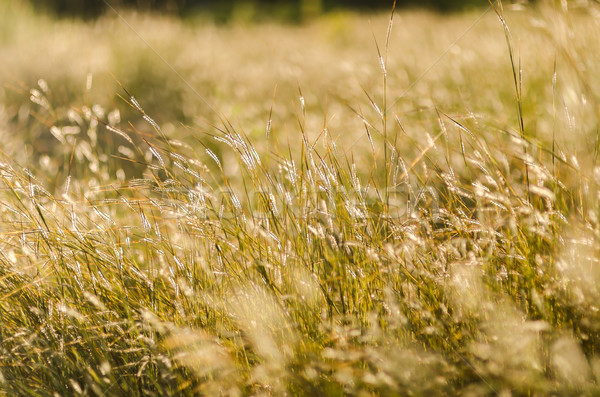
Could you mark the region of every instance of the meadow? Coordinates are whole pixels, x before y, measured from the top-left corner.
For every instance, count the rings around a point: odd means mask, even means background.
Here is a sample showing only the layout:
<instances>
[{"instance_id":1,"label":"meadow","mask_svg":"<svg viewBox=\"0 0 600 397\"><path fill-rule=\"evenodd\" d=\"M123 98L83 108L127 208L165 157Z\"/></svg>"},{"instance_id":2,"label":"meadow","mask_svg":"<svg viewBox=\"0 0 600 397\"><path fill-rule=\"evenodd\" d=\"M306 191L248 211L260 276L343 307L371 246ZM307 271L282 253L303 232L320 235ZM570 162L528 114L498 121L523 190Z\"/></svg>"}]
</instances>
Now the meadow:
<instances>
[{"instance_id":1,"label":"meadow","mask_svg":"<svg viewBox=\"0 0 600 397\"><path fill-rule=\"evenodd\" d=\"M445 15L415 9L367 15L338 11L302 24L250 21L249 10L239 9L230 23L220 24L201 14L178 18L123 9L88 22L40 14L21 1L2 0L0 8L0 396L373 395L555 396L600 394L600 51L600 6L589 1L540 1L534 5L508 4Z\"/></svg>"}]
</instances>

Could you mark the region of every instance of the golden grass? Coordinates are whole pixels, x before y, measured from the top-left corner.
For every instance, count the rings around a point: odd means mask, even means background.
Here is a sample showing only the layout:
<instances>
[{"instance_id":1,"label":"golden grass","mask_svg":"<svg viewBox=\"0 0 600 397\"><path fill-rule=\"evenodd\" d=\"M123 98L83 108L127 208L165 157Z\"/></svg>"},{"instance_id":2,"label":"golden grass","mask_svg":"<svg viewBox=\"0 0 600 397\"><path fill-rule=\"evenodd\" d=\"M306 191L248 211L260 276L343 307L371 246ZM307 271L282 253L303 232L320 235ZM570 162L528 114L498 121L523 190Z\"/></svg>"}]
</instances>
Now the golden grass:
<instances>
[{"instance_id":1,"label":"golden grass","mask_svg":"<svg viewBox=\"0 0 600 397\"><path fill-rule=\"evenodd\" d=\"M201 96L197 95L113 14L89 24L43 17L17 2L0 2L0 75L5 83L0 99L0 136L3 142L0 177L0 393L7 395L502 395L585 395L598 393L600 332L598 272L600 169L597 165L600 105L599 8L581 1L568 9L546 1L533 8L498 9L507 26L491 10L455 45L451 46L483 12L442 16L420 11L397 12L387 47L388 15L330 14L303 26L235 24L220 27L201 17L182 21L162 16L124 12L122 16Z\"/></svg>"}]
</instances>

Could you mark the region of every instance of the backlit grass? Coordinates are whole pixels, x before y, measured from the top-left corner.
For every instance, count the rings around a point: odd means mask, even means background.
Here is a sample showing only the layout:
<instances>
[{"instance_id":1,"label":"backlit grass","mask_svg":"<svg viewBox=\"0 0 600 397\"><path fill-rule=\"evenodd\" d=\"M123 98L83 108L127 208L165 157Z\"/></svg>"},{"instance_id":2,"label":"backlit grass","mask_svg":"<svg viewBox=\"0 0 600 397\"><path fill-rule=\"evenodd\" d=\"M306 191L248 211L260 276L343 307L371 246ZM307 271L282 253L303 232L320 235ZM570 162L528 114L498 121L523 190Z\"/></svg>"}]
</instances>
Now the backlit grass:
<instances>
[{"instance_id":1,"label":"backlit grass","mask_svg":"<svg viewBox=\"0 0 600 397\"><path fill-rule=\"evenodd\" d=\"M489 11L444 57L440 56L484 11L445 16L416 11L399 11L389 32L390 15L329 14L305 26L245 25L216 26L203 19L185 20L123 12L123 17L189 82L195 93L113 14L92 23L48 19L17 3L7 1L0 12L1 74L5 83L0 102L0 234L0 395L507 395L592 395L600 392L599 223L600 168L597 164L600 105L599 7L590 3L540 4L535 8L514 7Z\"/></svg>"}]
</instances>

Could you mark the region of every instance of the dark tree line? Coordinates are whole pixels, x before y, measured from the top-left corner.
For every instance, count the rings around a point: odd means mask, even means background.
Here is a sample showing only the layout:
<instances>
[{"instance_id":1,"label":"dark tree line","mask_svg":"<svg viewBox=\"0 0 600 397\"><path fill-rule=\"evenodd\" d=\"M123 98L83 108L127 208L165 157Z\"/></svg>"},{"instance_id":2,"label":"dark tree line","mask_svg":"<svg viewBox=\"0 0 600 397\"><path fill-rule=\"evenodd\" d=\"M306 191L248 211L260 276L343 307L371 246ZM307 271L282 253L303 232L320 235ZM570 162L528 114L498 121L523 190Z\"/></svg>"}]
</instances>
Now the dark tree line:
<instances>
[{"instance_id":1,"label":"dark tree line","mask_svg":"<svg viewBox=\"0 0 600 397\"><path fill-rule=\"evenodd\" d=\"M240 3L250 2L267 11L271 8L284 7L294 13L300 18L307 9L316 12L326 11L338 8L346 8L364 10L391 9L394 0L106 0L107 3L114 7L134 7L140 9L149 9L177 13L183 13L195 10L202 10L210 12L226 13ZM64 16L71 16L94 17L102 14L108 8L104 0L29 0L34 6ZM443 11L449 11L471 6L486 5L488 0L397 0L397 7L412 6L422 6L437 9Z\"/></svg>"}]
</instances>

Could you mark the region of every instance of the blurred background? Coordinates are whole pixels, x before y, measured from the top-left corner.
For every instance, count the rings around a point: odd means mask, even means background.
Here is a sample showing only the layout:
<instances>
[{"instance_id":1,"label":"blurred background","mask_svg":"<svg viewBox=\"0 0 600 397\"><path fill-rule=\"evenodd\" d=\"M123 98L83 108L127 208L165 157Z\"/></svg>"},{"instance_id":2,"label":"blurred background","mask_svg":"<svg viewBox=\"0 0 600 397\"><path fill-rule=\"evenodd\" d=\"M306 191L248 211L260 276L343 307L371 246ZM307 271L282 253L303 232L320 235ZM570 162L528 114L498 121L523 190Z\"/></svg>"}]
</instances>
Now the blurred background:
<instances>
[{"instance_id":1,"label":"blurred background","mask_svg":"<svg viewBox=\"0 0 600 397\"><path fill-rule=\"evenodd\" d=\"M33 168L47 171L50 182L60 189L68 173L93 173L97 183L108 182L102 169L122 169L123 178L139 177L142 171L135 162L141 163L125 139L102 128L102 123L150 135L154 130L127 101L131 94L169 137L196 148L196 136L220 125L222 117L267 149L297 133L298 116L304 114L306 134L317 137L326 125L328 133L348 148L370 145L358 112L371 121L380 117L371 101L382 104L383 92L377 42L387 58L386 94L395 103L391 110L403 116L405 125L416 124L410 131L417 137L439 128L435 108L461 114L467 105L472 114L496 114L500 124L514 125L514 92L503 30L493 12L485 12L488 0L399 0L388 52L384 49L393 0L291 0L107 0L119 13L119 17L101 0L0 0L0 117L0 138L6 155ZM553 41L554 23L547 32L532 22L545 2L539 0L534 7L521 7L522 2L503 1L515 27L523 55L523 65L537 71L523 83L523 90L537 92L525 109L545 115L553 109L540 107L537 103L551 103L552 92L545 83L551 81L556 53L539 44ZM579 48L589 59L589 42L570 43L571 50ZM101 161L90 170L86 168L89 161ZM271 141L264 138L269 124ZM221 156L218 146L210 149ZM553 119L544 116L531 121Z\"/></svg>"},{"instance_id":2,"label":"blurred background","mask_svg":"<svg viewBox=\"0 0 600 397\"><path fill-rule=\"evenodd\" d=\"M219 19L226 21L231 17L235 9L243 8L254 13L256 17L273 17L286 19L292 21L301 21L327 11L346 9L371 10L383 10L392 8L393 0L247 0L108 0L109 5L116 7L132 7L137 9L158 10L181 14L185 14L201 12L209 12ZM60 15L82 16L88 18L97 17L106 11L107 7L103 0L30 0L34 5ZM484 6L488 4L487 0L399 0L396 5L400 7L424 7L444 11L454 11L477 6Z\"/></svg>"}]
</instances>

